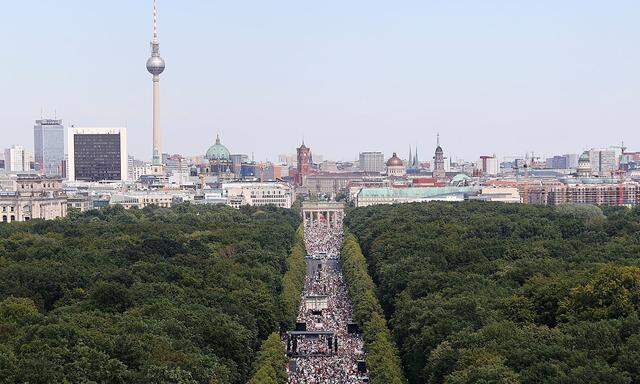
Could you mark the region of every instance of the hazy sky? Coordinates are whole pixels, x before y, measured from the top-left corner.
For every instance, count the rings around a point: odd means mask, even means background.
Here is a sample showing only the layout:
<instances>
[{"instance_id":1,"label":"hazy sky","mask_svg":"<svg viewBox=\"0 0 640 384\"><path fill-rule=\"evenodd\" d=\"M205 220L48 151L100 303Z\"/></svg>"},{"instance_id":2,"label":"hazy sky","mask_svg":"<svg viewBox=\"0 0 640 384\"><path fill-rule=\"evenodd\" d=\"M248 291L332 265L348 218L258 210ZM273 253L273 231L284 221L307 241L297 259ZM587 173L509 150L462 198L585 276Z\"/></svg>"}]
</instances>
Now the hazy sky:
<instances>
[{"instance_id":1,"label":"hazy sky","mask_svg":"<svg viewBox=\"0 0 640 384\"><path fill-rule=\"evenodd\" d=\"M542 154L577 152L588 147L615 145L623 139L630 149L640 149L640 0L503 0L416 0L235 1L190 0L159 0L160 42L167 69L161 78L162 120L165 153L202 154L218 134L233 153L255 153L256 160L276 159L278 154L293 152L303 136L313 152L337 159L354 159L361 150L397 151L406 157L409 145L418 145L421 158L432 157L437 131L447 155L472 160L483 154L513 155L531 151ZM2 128L0 147L16 144L33 145L32 127L43 106L48 117L56 110L58 117L78 126L128 126L130 153L148 159L151 153L151 78L145 69L151 35L151 0L0 0L0 113Z\"/></svg>"}]
</instances>

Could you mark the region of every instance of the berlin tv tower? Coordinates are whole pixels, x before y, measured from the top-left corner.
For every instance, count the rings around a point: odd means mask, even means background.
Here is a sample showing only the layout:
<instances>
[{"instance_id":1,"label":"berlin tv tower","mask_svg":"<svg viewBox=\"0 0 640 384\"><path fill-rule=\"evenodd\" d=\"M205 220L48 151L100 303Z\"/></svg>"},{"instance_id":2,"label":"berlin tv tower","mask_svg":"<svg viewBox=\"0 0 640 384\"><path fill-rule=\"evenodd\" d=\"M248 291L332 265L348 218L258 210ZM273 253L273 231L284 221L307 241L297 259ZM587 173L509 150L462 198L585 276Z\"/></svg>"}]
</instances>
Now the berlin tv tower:
<instances>
[{"instance_id":1,"label":"berlin tv tower","mask_svg":"<svg viewBox=\"0 0 640 384\"><path fill-rule=\"evenodd\" d=\"M153 37L151 43L151 57L147 60L146 65L147 71L153 75L153 156L152 165L160 167L162 166L162 159L161 136L159 119L160 115L159 81L160 79L159 75L165 70L165 63L160 55L159 48L159 44L157 30L157 9L156 0L153 0Z\"/></svg>"}]
</instances>

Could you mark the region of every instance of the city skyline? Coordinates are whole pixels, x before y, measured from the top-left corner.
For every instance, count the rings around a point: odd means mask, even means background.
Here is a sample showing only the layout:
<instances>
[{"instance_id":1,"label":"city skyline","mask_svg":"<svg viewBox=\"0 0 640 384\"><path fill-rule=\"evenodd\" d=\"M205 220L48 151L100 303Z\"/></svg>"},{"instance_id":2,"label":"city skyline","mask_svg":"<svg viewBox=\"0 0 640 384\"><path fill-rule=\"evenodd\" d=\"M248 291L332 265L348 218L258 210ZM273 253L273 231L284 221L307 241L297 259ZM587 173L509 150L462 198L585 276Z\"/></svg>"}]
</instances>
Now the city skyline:
<instances>
[{"instance_id":1,"label":"city skyline","mask_svg":"<svg viewBox=\"0 0 640 384\"><path fill-rule=\"evenodd\" d=\"M193 1L179 4L161 1L164 56L172 58L172 70L163 77L163 107L164 153L202 154L218 134L233 153L255 153L255 158L275 160L280 153L293 153L303 137L314 152L336 160L352 160L366 150L403 154L408 143L430 158L440 131L446 156L473 160L482 154L521 155L532 150L539 154L578 153L585 149L619 144L623 140L632 149L638 148L639 97L638 53L630 48L640 33L634 22L640 14L640 6L630 1L616 1L614 6L581 1L575 10L568 4L553 7L551 2L529 5L498 2L482 5L465 2L454 5L408 2L395 7L357 2L339 7L337 2L316 5L285 2L272 8L255 2L254 7ZM22 30L20 37L9 42L2 59L7 68L0 76L3 87L0 96L8 129L1 142L3 148L16 144L31 148L31 128L44 106L45 116L62 118L67 126L128 126L130 153L141 159L152 159L149 147L151 127L149 78L140 63L148 57L149 2L114 1L97 9L94 5L72 0L55 5L40 1L27 1L9 5L0 33Z\"/></svg>"}]
</instances>

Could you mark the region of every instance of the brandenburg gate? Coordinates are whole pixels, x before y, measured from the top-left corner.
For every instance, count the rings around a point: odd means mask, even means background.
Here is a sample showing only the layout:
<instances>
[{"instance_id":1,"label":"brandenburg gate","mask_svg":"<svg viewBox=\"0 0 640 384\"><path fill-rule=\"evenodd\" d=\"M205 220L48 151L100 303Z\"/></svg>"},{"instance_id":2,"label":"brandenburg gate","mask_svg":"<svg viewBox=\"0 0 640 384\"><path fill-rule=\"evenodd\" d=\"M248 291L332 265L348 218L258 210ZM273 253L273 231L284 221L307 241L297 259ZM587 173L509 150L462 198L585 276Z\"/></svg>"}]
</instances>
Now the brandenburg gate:
<instances>
[{"instance_id":1,"label":"brandenburg gate","mask_svg":"<svg viewBox=\"0 0 640 384\"><path fill-rule=\"evenodd\" d=\"M303 221L305 226L315 224L319 222L326 222L330 228L342 228L344 216L345 203L340 202L318 201L319 202L308 201L302 202L302 211Z\"/></svg>"}]
</instances>

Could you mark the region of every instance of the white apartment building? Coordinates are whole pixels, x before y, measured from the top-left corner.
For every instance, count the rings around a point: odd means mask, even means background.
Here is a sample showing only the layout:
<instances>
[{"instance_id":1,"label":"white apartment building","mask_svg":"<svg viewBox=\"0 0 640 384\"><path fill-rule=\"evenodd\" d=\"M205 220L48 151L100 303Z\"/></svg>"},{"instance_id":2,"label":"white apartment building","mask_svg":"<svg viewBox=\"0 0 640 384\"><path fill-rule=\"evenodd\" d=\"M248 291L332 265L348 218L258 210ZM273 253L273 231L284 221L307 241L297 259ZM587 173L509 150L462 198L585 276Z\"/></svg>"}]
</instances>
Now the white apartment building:
<instances>
[{"instance_id":1,"label":"white apartment building","mask_svg":"<svg viewBox=\"0 0 640 384\"><path fill-rule=\"evenodd\" d=\"M120 193L111 195L109 205L120 205L127 209L135 208L142 209L148 206L167 207L187 201L192 201L194 195L189 193L169 192L158 191L156 192L137 191L135 192Z\"/></svg>"},{"instance_id":2,"label":"white apartment building","mask_svg":"<svg viewBox=\"0 0 640 384\"><path fill-rule=\"evenodd\" d=\"M278 182L266 182L254 183L251 182L247 183L226 183L222 185L223 194L227 199L227 204L235 208L238 208L243 205L260 206L272 205L277 207L286 208L291 208L294 201L293 187L290 184Z\"/></svg>"},{"instance_id":3,"label":"white apartment building","mask_svg":"<svg viewBox=\"0 0 640 384\"><path fill-rule=\"evenodd\" d=\"M522 198L517 187L483 187L478 195L469 197L469 200L476 200L496 202L511 203L522 203Z\"/></svg>"},{"instance_id":4,"label":"white apartment building","mask_svg":"<svg viewBox=\"0 0 640 384\"><path fill-rule=\"evenodd\" d=\"M479 163L480 169L484 175L489 176L493 176L498 175L499 171L500 171L498 158L494 155L490 156L481 156Z\"/></svg>"},{"instance_id":5,"label":"white apartment building","mask_svg":"<svg viewBox=\"0 0 640 384\"><path fill-rule=\"evenodd\" d=\"M22 146L18 145L14 145L9 148L5 149L4 153L5 163L5 172L10 173L14 173L29 172L31 167L30 168L30 164L33 159L33 155Z\"/></svg>"}]
</instances>

